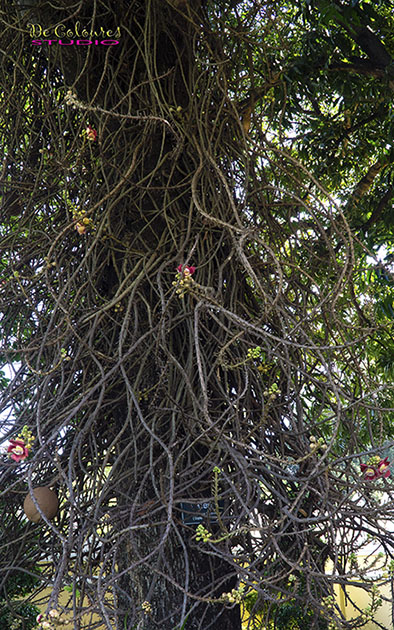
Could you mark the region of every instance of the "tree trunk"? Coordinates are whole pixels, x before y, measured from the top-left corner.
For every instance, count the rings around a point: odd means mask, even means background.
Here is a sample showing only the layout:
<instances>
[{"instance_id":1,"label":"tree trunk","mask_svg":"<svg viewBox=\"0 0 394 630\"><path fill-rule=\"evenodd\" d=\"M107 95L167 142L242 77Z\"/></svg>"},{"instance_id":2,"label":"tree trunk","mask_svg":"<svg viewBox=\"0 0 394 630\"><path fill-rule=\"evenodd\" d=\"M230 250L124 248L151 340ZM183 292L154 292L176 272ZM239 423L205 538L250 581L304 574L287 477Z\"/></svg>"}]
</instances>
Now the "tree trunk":
<instances>
[{"instance_id":1,"label":"tree trunk","mask_svg":"<svg viewBox=\"0 0 394 630\"><path fill-rule=\"evenodd\" d=\"M144 352L131 368L124 364L116 387L118 403L113 406L112 440L119 433L126 451L122 463L113 472L117 508L113 524L119 531L119 542L115 556L115 577L113 587L117 607L116 626L119 630L138 628L236 630L241 627L239 605L218 603L217 599L237 586L237 572L231 561L231 547L227 552L227 561L220 557L213 546L195 540L196 527L183 524L179 496L193 503L195 497L210 497L213 465L209 447L199 445L179 456L176 473L173 465L182 444L195 441L198 430L191 437L181 417L196 406L189 394L184 394L179 408L173 408L177 393L185 387L180 371L170 365L168 354L176 355L182 370L193 380L193 349L188 327L181 324L164 331L165 317L160 314L160 294L147 278L144 282L144 299L134 301L134 339L143 338L146 331L156 329L157 338L149 336ZM191 245L184 240L192 194L190 184L197 166L190 159L192 148L182 126L194 126L192 96L194 89L199 3L170 3L154 0L150 2L134 2L131 10L116 14L123 30L122 50L112 49L113 67L119 72L113 118L110 114L107 128L117 135L122 121L116 117L116 106L125 97L129 98L130 123L122 129L124 144L115 155L103 153L102 158L110 192L120 185L124 195L113 203L108 215L108 237L115 248L109 251L103 273L96 278L96 286L102 299L112 300L132 265L155 264L155 255L169 259L171 281L175 278L176 266L184 262L175 245L184 242L185 254ZM75 86L75 97L80 105L96 94L92 112L110 109L112 86L102 81L100 63L79 75L71 56L74 51L62 50L63 65L68 83ZM212 229L199 253L208 256L223 238L221 230ZM185 471L207 458L206 470L195 483L185 479ZM193 309L179 301L178 307L183 319L193 317ZM111 334L113 347L121 343L121 329ZM200 218L195 220L195 231L207 231ZM123 58L120 70L115 56L119 52ZM105 65L104 50L95 51ZM170 111L174 118L172 126L166 122ZM99 430L106 431L107 418L103 418L103 426ZM104 349L100 341L95 348L102 353ZM121 178L113 164L120 164ZM197 400L203 395L195 386ZM223 261L229 250L223 247ZM82 11L89 15L87 2ZM115 28L116 24L107 23L106 28ZM137 147L133 155L128 146ZM209 334L206 343L213 343ZM133 169L133 159L139 163ZM133 38L127 38L128 29Z\"/></svg>"}]
</instances>

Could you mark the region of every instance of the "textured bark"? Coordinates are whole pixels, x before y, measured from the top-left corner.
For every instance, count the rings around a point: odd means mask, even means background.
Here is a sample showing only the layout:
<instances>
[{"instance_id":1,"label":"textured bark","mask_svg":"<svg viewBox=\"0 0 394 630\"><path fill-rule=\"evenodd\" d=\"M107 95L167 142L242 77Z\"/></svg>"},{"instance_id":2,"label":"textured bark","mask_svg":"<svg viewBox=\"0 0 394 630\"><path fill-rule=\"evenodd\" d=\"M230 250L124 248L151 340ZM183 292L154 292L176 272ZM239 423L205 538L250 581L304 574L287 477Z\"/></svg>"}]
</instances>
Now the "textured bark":
<instances>
[{"instance_id":1,"label":"textured bark","mask_svg":"<svg viewBox=\"0 0 394 630\"><path fill-rule=\"evenodd\" d=\"M120 609L118 628L129 627L127 612L130 608L130 594L136 602L148 601L152 607L152 612L144 616L138 627L147 630L160 627L164 630L175 630L183 626L188 630L206 630L216 628L220 630L236 630L241 628L239 605L229 608L217 603L208 604L201 599L206 595L219 598L223 592L229 592L235 587L236 579L227 578L228 568L220 558L211 557L201 552L196 543L191 541L192 532L181 541L178 537L171 535L159 553L144 562L143 557L149 555L152 548L152 531L148 530L143 534L139 533L125 551L123 558L119 560L119 570L123 565L126 572L117 583ZM142 564L131 571L127 570L128 563L136 563L138 554ZM215 593L211 593L211 586L216 580L221 584Z\"/></svg>"}]
</instances>

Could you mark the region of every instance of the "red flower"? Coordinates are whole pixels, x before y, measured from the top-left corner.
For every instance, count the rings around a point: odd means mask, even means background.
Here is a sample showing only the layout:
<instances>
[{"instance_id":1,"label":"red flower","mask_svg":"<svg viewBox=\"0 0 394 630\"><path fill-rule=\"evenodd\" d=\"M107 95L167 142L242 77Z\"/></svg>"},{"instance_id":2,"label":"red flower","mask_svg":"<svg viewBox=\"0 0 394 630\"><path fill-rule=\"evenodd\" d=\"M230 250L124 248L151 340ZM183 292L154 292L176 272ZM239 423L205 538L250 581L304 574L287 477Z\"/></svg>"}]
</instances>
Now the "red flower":
<instances>
[{"instance_id":1,"label":"red flower","mask_svg":"<svg viewBox=\"0 0 394 630\"><path fill-rule=\"evenodd\" d=\"M369 480L373 480L377 479L381 477L388 478L391 474L390 467L390 462L388 461L388 457L387 457L376 462L368 464L360 464L361 470L364 474L365 479Z\"/></svg>"},{"instance_id":2,"label":"red flower","mask_svg":"<svg viewBox=\"0 0 394 630\"><path fill-rule=\"evenodd\" d=\"M183 265L180 265L177 267L177 271L181 274L183 270L183 275L186 276L192 275L195 271L197 269L193 266L185 266L183 269Z\"/></svg>"},{"instance_id":3,"label":"red flower","mask_svg":"<svg viewBox=\"0 0 394 630\"><path fill-rule=\"evenodd\" d=\"M24 440L14 439L10 439L10 444L7 450L10 456L14 461L18 462L22 461L27 458L29 454L29 450L26 446Z\"/></svg>"},{"instance_id":4,"label":"red flower","mask_svg":"<svg viewBox=\"0 0 394 630\"><path fill-rule=\"evenodd\" d=\"M89 125L88 125L86 129L86 135L89 141L95 141L97 137L97 131L94 129Z\"/></svg>"},{"instance_id":5,"label":"red flower","mask_svg":"<svg viewBox=\"0 0 394 630\"><path fill-rule=\"evenodd\" d=\"M361 472L364 472L364 477L369 480L373 480L379 477L379 474L376 469L370 466L365 464L361 464L360 466L361 468Z\"/></svg>"},{"instance_id":6,"label":"red flower","mask_svg":"<svg viewBox=\"0 0 394 630\"><path fill-rule=\"evenodd\" d=\"M390 476L391 474L389 466L390 466L390 462L388 461L388 457L387 457L382 460L378 463L377 469L380 477L381 476L382 476L386 478Z\"/></svg>"}]
</instances>

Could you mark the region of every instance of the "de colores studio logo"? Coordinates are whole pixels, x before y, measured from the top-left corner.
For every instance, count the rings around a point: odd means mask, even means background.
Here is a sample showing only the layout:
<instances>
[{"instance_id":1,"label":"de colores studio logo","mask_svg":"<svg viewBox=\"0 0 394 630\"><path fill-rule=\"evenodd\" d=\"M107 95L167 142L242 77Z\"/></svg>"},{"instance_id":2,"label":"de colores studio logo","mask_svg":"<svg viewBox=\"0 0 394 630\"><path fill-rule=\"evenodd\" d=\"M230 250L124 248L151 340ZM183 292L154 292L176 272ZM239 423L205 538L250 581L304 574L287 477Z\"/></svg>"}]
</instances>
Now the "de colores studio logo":
<instances>
[{"instance_id":1,"label":"de colores studio logo","mask_svg":"<svg viewBox=\"0 0 394 630\"><path fill-rule=\"evenodd\" d=\"M106 30L101 27L94 30L82 27L78 21L73 28L68 28L63 24L58 24L53 27L47 28L43 28L41 24L27 24L32 38L31 44L35 46L57 45L64 46L115 46L120 44L120 27L117 27L114 31L110 30Z\"/></svg>"}]
</instances>

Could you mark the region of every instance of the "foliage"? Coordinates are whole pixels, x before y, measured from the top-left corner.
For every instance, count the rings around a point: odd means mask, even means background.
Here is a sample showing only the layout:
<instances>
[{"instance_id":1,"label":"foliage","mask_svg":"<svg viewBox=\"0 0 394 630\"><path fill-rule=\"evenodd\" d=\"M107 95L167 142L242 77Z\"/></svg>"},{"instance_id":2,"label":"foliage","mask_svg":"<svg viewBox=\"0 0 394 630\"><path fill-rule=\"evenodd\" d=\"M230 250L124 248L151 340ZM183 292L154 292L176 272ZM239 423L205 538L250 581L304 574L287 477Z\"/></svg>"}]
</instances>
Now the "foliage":
<instances>
[{"instance_id":1,"label":"foliage","mask_svg":"<svg viewBox=\"0 0 394 630\"><path fill-rule=\"evenodd\" d=\"M34 605L26 603L13 603L11 607L8 601L6 606L0 601L0 622L4 628L11 630L31 630L37 627L36 619L39 612L39 609Z\"/></svg>"},{"instance_id":2,"label":"foliage","mask_svg":"<svg viewBox=\"0 0 394 630\"><path fill-rule=\"evenodd\" d=\"M18 567L16 544L14 544L12 550L14 554L14 568L12 569L12 560L9 553L3 558L8 561L9 567L6 573L3 568L0 584L0 627L12 630L31 630L36 627L36 619L39 609L34 604L22 599L33 591L39 583L39 578L36 570L35 573L28 572L28 562L24 561L24 567ZM10 519L8 515L9 508L2 500L1 505L1 523L0 530L3 538L5 533L10 533L9 524Z\"/></svg>"},{"instance_id":3,"label":"foliage","mask_svg":"<svg viewBox=\"0 0 394 630\"><path fill-rule=\"evenodd\" d=\"M266 627L269 630L309 630L310 627L315 627L319 630L327 630L328 622L322 615L318 614L310 608L301 606L300 602L293 599L284 599L283 601L279 595L277 602L269 605L263 603L260 599L256 591L252 591L245 599L244 604L252 630L261 630ZM302 577L297 588L297 594L301 595L305 587ZM288 582L295 582L295 576L289 576L294 578Z\"/></svg>"}]
</instances>

